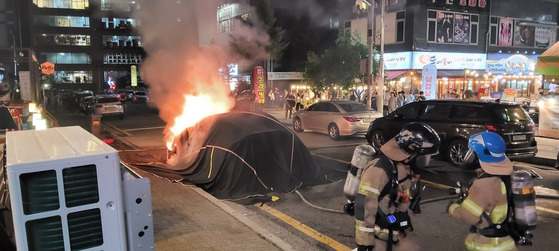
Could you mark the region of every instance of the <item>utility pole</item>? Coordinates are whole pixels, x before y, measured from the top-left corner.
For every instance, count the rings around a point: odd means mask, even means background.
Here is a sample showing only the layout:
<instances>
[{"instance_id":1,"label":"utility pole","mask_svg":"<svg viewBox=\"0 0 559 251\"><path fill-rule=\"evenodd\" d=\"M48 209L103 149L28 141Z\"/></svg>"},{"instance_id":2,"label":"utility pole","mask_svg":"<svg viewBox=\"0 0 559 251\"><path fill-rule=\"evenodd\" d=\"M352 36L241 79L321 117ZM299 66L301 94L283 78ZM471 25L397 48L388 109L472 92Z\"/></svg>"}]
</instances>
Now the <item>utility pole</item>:
<instances>
[{"instance_id":1,"label":"utility pole","mask_svg":"<svg viewBox=\"0 0 559 251\"><path fill-rule=\"evenodd\" d=\"M374 2L370 3L366 1L362 1L367 4L369 8L367 15L367 39L368 49L367 72L367 84L368 88L367 89L368 95L367 106L371 107L372 96L373 92L373 52L374 46L373 48L374 42ZM376 99L378 100L378 95ZM377 109L378 111L378 105Z\"/></svg>"},{"instance_id":2,"label":"utility pole","mask_svg":"<svg viewBox=\"0 0 559 251\"><path fill-rule=\"evenodd\" d=\"M379 71L377 75L376 88L377 86L377 112L380 108L380 112L384 114L383 108L384 94L385 96L384 87L384 31L384 20L385 4L385 0L380 0L380 9L381 7L380 15L381 13L380 22L380 52L379 67Z\"/></svg>"}]
</instances>

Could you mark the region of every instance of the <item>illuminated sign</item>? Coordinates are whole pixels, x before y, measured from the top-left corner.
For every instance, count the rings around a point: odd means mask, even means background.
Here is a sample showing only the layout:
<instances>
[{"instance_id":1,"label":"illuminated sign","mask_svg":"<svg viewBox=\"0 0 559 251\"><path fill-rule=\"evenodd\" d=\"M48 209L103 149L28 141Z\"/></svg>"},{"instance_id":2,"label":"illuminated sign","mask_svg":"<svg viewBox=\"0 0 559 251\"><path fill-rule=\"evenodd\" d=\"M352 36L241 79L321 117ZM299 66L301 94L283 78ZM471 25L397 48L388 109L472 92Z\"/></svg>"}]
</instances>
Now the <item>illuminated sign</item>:
<instances>
[{"instance_id":1,"label":"illuminated sign","mask_svg":"<svg viewBox=\"0 0 559 251\"><path fill-rule=\"evenodd\" d=\"M394 53L385 53L383 57L384 59L384 68L387 70L407 70L411 68L412 56L412 52L398 52Z\"/></svg>"},{"instance_id":2,"label":"illuminated sign","mask_svg":"<svg viewBox=\"0 0 559 251\"><path fill-rule=\"evenodd\" d=\"M137 66L133 65L131 67L131 86L135 87L136 85L137 87Z\"/></svg>"},{"instance_id":3,"label":"illuminated sign","mask_svg":"<svg viewBox=\"0 0 559 251\"><path fill-rule=\"evenodd\" d=\"M422 72L422 91L424 91L424 96L428 99L435 99L436 97L437 85L436 86L437 74L437 70L436 66L432 64L428 64L423 67Z\"/></svg>"},{"instance_id":4,"label":"illuminated sign","mask_svg":"<svg viewBox=\"0 0 559 251\"><path fill-rule=\"evenodd\" d=\"M265 101L265 79L264 68L261 66L258 66L254 67L254 72L253 77L254 75L253 81L254 91L256 95L255 102L263 104Z\"/></svg>"},{"instance_id":5,"label":"illuminated sign","mask_svg":"<svg viewBox=\"0 0 559 251\"><path fill-rule=\"evenodd\" d=\"M54 64L49 62L45 62L40 65L42 73L48 75L50 75L54 73Z\"/></svg>"},{"instance_id":6,"label":"illuminated sign","mask_svg":"<svg viewBox=\"0 0 559 251\"><path fill-rule=\"evenodd\" d=\"M521 74L526 75L534 73L537 60L537 55L508 54L489 54L487 62L487 70L493 74Z\"/></svg>"},{"instance_id":7,"label":"illuminated sign","mask_svg":"<svg viewBox=\"0 0 559 251\"><path fill-rule=\"evenodd\" d=\"M413 54L412 69L422 69L425 65L430 64L434 64L437 69L455 69L459 70L468 69L486 69L486 54L478 53L456 53L434 52L414 52Z\"/></svg>"},{"instance_id":8,"label":"illuminated sign","mask_svg":"<svg viewBox=\"0 0 559 251\"><path fill-rule=\"evenodd\" d=\"M268 75L268 80L302 80L303 78L303 73L301 72L268 72L267 77Z\"/></svg>"}]
</instances>

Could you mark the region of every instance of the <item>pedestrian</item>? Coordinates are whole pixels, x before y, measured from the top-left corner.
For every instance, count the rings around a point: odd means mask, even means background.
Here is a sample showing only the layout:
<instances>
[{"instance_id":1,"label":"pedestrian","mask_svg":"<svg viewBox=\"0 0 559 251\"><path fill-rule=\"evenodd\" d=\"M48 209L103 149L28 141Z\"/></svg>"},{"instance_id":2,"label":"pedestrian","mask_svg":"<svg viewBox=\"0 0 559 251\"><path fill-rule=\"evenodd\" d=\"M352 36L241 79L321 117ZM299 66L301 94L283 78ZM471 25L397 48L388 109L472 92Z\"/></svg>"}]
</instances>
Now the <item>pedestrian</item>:
<instances>
[{"instance_id":1,"label":"pedestrian","mask_svg":"<svg viewBox=\"0 0 559 251\"><path fill-rule=\"evenodd\" d=\"M466 90L464 93L465 96L464 97L465 100L477 100L477 99L473 91L471 90Z\"/></svg>"},{"instance_id":2,"label":"pedestrian","mask_svg":"<svg viewBox=\"0 0 559 251\"><path fill-rule=\"evenodd\" d=\"M414 91L410 91L406 98L405 104L406 102L406 104L414 102L415 98L415 96L413 92Z\"/></svg>"},{"instance_id":3,"label":"pedestrian","mask_svg":"<svg viewBox=\"0 0 559 251\"><path fill-rule=\"evenodd\" d=\"M380 156L369 162L362 172L360 184L355 198L354 213L356 222L355 229L355 240L359 251L370 250L393 250L412 251L420 249L410 233L413 229L410 218L407 212L411 205L419 204L421 189L415 189L413 184L417 185L417 180L412 180L413 171L410 165L419 155L430 155L439 152L440 140L436 132L427 124L416 122L407 125L393 138L380 147Z\"/></svg>"},{"instance_id":4,"label":"pedestrian","mask_svg":"<svg viewBox=\"0 0 559 251\"><path fill-rule=\"evenodd\" d=\"M384 93L383 99L384 97L383 104L383 112L386 116L389 112L387 111L389 110L388 107L389 99L390 99L392 95L390 94L392 93L387 90L385 90Z\"/></svg>"},{"instance_id":5,"label":"pedestrian","mask_svg":"<svg viewBox=\"0 0 559 251\"><path fill-rule=\"evenodd\" d=\"M278 103L279 100L281 100L281 95L277 87L275 87L274 90L274 101L272 102L272 106L275 107L279 106Z\"/></svg>"},{"instance_id":6,"label":"pedestrian","mask_svg":"<svg viewBox=\"0 0 559 251\"><path fill-rule=\"evenodd\" d=\"M424 92L422 91L421 90L417 99L417 101L425 101L426 99L425 95L424 97Z\"/></svg>"},{"instance_id":7,"label":"pedestrian","mask_svg":"<svg viewBox=\"0 0 559 251\"><path fill-rule=\"evenodd\" d=\"M467 250L493 250L502 251L517 250L514 239L508 233L500 231L496 224L506 222L508 204L507 199L507 192L500 176L510 176L513 171L513 166L511 162L505 154L506 146L504 140L497 134L493 132L481 132L470 136L468 145L470 149L466 155L468 160L472 160L477 156L481 168L476 170L477 175L469 189L467 197L460 203L450 203L448 209L449 214L471 227L470 232L467 236L464 244Z\"/></svg>"},{"instance_id":8,"label":"pedestrian","mask_svg":"<svg viewBox=\"0 0 559 251\"><path fill-rule=\"evenodd\" d=\"M401 92L398 92L397 99L397 107L400 107L404 105L405 99L405 95L403 91L399 91Z\"/></svg>"},{"instance_id":9,"label":"pedestrian","mask_svg":"<svg viewBox=\"0 0 559 251\"><path fill-rule=\"evenodd\" d=\"M273 108L274 106L275 98L275 94L273 90L271 89L268 94L269 100L269 108Z\"/></svg>"},{"instance_id":10,"label":"pedestrian","mask_svg":"<svg viewBox=\"0 0 559 251\"><path fill-rule=\"evenodd\" d=\"M350 101L356 101L356 97L355 92L354 90L350 90L349 97Z\"/></svg>"},{"instance_id":11,"label":"pedestrian","mask_svg":"<svg viewBox=\"0 0 559 251\"><path fill-rule=\"evenodd\" d=\"M287 120L287 118L291 119L294 107L296 104L296 99L293 93L293 90L286 95L285 101L285 105L286 109L285 110L285 117Z\"/></svg>"},{"instance_id":12,"label":"pedestrian","mask_svg":"<svg viewBox=\"0 0 559 251\"><path fill-rule=\"evenodd\" d=\"M375 111L379 111L377 109L377 97L378 93L375 91L373 91L371 98L371 108L375 110Z\"/></svg>"},{"instance_id":13,"label":"pedestrian","mask_svg":"<svg viewBox=\"0 0 559 251\"><path fill-rule=\"evenodd\" d=\"M388 102L388 114L389 114L396 110L397 106L397 99L396 94L395 92L391 92L390 95Z\"/></svg>"}]
</instances>

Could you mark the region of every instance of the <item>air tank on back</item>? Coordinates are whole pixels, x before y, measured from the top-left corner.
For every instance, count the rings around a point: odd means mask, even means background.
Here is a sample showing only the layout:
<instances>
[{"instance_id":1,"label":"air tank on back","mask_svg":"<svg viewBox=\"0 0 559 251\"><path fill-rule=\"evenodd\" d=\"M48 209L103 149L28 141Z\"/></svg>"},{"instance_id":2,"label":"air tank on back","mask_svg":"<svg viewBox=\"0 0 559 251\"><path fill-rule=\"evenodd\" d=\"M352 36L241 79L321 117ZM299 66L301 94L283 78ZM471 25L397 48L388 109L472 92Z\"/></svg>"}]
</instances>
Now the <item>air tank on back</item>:
<instances>
[{"instance_id":1,"label":"air tank on back","mask_svg":"<svg viewBox=\"0 0 559 251\"><path fill-rule=\"evenodd\" d=\"M344 187L344 193L348 200L353 201L357 192L360 182L362 172L367 165L373 158L376 152L372 146L367 144L362 144L355 148L349 168Z\"/></svg>"}]
</instances>

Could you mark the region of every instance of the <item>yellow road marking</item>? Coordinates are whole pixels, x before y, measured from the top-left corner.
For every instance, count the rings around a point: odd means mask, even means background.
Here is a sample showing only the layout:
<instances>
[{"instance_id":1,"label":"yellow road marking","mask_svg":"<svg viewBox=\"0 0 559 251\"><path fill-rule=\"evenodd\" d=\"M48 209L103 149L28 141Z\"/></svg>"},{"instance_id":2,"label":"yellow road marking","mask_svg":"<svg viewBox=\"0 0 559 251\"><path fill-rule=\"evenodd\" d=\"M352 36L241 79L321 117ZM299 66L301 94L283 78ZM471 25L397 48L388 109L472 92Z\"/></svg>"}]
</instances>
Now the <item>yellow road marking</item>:
<instances>
[{"instance_id":1,"label":"yellow road marking","mask_svg":"<svg viewBox=\"0 0 559 251\"><path fill-rule=\"evenodd\" d=\"M123 130L122 130L119 128L108 122L102 122L102 124L106 126L111 128L112 129L121 133L129 137L133 135Z\"/></svg>"},{"instance_id":2,"label":"yellow road marking","mask_svg":"<svg viewBox=\"0 0 559 251\"><path fill-rule=\"evenodd\" d=\"M344 250L348 251L353 249L346 246L327 236L322 234L306 225L271 207L265 204L261 206L257 203L256 206L264 211L277 218L281 220L310 237L331 247L335 250Z\"/></svg>"}]
</instances>

